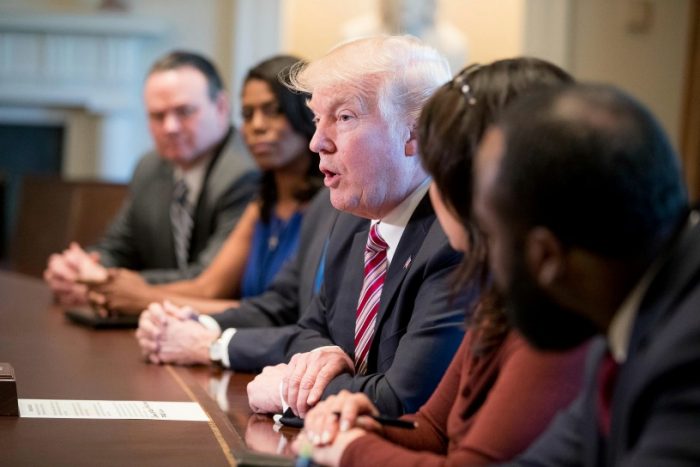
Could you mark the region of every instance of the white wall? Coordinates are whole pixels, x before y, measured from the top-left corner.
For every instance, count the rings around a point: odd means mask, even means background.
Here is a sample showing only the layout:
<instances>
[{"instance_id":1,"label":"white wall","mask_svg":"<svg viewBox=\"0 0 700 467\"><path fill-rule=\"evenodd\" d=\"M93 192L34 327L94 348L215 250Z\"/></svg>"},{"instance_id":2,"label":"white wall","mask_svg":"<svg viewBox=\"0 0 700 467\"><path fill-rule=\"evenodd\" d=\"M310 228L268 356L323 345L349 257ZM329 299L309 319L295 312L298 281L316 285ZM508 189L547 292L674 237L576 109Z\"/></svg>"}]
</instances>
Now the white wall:
<instances>
[{"instance_id":1,"label":"white wall","mask_svg":"<svg viewBox=\"0 0 700 467\"><path fill-rule=\"evenodd\" d=\"M438 16L456 27L468 38L470 61L486 62L519 54L522 50L522 36L524 0L438 0ZM284 21L283 48L286 52L297 54L312 59L321 56L342 39L341 28L346 21L371 14L376 7L376 0L356 0L351 2L322 0L282 0Z\"/></svg>"},{"instance_id":2,"label":"white wall","mask_svg":"<svg viewBox=\"0 0 700 467\"><path fill-rule=\"evenodd\" d=\"M129 10L125 12L101 12L96 9L100 0L0 0L0 16L3 11L44 14L84 14L88 15L101 14L140 18L155 18L166 25L166 35L159 40L152 41L143 52L144 69L157 57L174 48L182 48L202 53L214 59L219 67L226 83L232 83L232 32L234 0L128 0ZM63 172L70 177L96 176L119 181L127 181L139 156L151 147L151 140L147 130L144 112L139 112L133 116L134 140L127 145L131 149L116 161L110 160L101 172L102 163L98 162L77 167L70 160ZM79 151L84 154L87 142L80 142L73 148L83 148ZM99 156L90 151L99 160Z\"/></svg>"},{"instance_id":3,"label":"white wall","mask_svg":"<svg viewBox=\"0 0 700 467\"><path fill-rule=\"evenodd\" d=\"M648 0L654 14L650 29L643 33L628 33L625 24L631 14L629 8L639 0L440 0L440 13L469 37L471 61L485 62L523 53L540 55L559 63L580 78L612 82L631 92L650 106L677 144L683 85L683 66L686 53L687 20L690 0ZM375 0L355 0L351 2L336 0L130 0L129 15L157 17L169 25L167 37L147 51L149 60L174 47L183 47L204 53L215 59L236 97L242 74L252 64L277 50L314 58L324 53L341 38L339 27L345 20L370 13ZM4 10L75 12L94 11L98 0L0 0L0 16ZM139 144L145 148L150 144L144 125ZM125 163L132 164L135 155L128 155Z\"/></svg>"},{"instance_id":4,"label":"white wall","mask_svg":"<svg viewBox=\"0 0 700 467\"><path fill-rule=\"evenodd\" d=\"M625 89L650 107L678 148L680 136L680 123L684 84L684 66L687 54L687 40L689 24L690 0L649 0L642 2L631 0L575 0L572 15L571 69L578 79L611 82ZM636 32L629 31L630 23L640 11L634 9L641 3L647 3L652 8L648 30Z\"/></svg>"}]
</instances>

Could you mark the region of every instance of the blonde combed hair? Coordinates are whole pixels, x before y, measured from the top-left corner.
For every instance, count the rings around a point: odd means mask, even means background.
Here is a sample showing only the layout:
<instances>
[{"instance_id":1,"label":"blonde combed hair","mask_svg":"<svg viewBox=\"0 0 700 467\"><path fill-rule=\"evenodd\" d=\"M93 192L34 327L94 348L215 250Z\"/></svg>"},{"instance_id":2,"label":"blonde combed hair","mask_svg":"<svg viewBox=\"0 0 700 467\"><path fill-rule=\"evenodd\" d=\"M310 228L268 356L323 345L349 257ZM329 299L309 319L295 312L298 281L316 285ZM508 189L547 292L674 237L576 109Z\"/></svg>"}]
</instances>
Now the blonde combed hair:
<instances>
[{"instance_id":1,"label":"blonde combed hair","mask_svg":"<svg viewBox=\"0 0 700 467\"><path fill-rule=\"evenodd\" d=\"M339 44L322 57L307 64L299 64L292 72L287 84L291 89L312 95L316 89L338 86L348 87L356 90L359 98L367 104L375 101L381 115L389 121L400 120L412 123L416 122L423 106L435 89L451 79L449 64L443 55L417 38L409 35L397 36L381 35L353 40Z\"/></svg>"}]
</instances>

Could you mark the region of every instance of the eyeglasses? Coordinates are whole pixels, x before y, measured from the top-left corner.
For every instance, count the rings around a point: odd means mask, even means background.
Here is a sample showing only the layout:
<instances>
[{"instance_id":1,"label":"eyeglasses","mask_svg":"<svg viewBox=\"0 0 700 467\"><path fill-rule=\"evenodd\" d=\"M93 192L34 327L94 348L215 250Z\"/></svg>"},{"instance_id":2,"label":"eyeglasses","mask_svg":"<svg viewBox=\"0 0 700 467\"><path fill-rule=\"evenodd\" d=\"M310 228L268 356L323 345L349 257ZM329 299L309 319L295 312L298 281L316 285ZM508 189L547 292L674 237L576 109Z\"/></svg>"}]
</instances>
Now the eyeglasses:
<instances>
[{"instance_id":1,"label":"eyeglasses","mask_svg":"<svg viewBox=\"0 0 700 467\"><path fill-rule=\"evenodd\" d=\"M481 64L472 64L464 69L456 76L452 79L452 87L460 91L467 101L469 105L474 105L477 103L477 99L473 96L471 87L468 80L474 72L481 68Z\"/></svg>"}]
</instances>

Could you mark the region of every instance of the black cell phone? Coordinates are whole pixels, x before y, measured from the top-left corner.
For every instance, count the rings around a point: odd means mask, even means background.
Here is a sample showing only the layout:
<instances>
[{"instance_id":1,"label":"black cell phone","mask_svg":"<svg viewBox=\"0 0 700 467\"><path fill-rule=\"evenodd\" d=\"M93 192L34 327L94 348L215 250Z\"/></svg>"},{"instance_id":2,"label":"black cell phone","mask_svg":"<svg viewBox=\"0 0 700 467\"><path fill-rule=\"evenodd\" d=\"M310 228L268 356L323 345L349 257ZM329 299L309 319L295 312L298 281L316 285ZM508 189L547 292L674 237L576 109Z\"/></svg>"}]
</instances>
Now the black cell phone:
<instances>
[{"instance_id":1,"label":"black cell phone","mask_svg":"<svg viewBox=\"0 0 700 467\"><path fill-rule=\"evenodd\" d=\"M99 316L88 308L75 308L66 310L64 313L68 320L74 323L90 327L94 329L108 329L127 328L132 329L138 327L138 323L139 315L113 315L106 317Z\"/></svg>"},{"instance_id":2,"label":"black cell phone","mask_svg":"<svg viewBox=\"0 0 700 467\"><path fill-rule=\"evenodd\" d=\"M303 428L304 424L304 420L294 414L290 407L282 415L282 416L279 420L280 423L286 426L297 428Z\"/></svg>"}]
</instances>

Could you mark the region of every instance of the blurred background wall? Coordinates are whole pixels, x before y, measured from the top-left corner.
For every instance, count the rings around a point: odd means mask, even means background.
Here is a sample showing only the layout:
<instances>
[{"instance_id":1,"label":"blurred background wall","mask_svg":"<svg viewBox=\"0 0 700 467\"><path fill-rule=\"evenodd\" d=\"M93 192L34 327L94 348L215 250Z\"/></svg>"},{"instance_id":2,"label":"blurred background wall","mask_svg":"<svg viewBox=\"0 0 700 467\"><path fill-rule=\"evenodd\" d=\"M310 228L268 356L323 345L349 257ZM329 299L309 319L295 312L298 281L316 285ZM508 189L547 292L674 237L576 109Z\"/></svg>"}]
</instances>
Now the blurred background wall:
<instances>
[{"instance_id":1,"label":"blurred background wall","mask_svg":"<svg viewBox=\"0 0 700 467\"><path fill-rule=\"evenodd\" d=\"M343 38L344 24L376 12L378 0L167 0L0 0L0 186L5 185L5 205L10 205L17 188L17 174L54 171L66 179L96 179L126 182L139 156L150 146L140 95L145 70L156 57L176 47L189 49L209 55L219 66L234 99L234 121L238 118L238 96L242 77L249 66L274 53L289 52L308 58L318 57ZM437 0L437 17L466 37L469 61L485 62L525 54L552 60L581 79L611 82L629 91L652 108L680 150L689 108L688 85L699 78L689 71L699 0Z\"/></svg>"}]
</instances>

